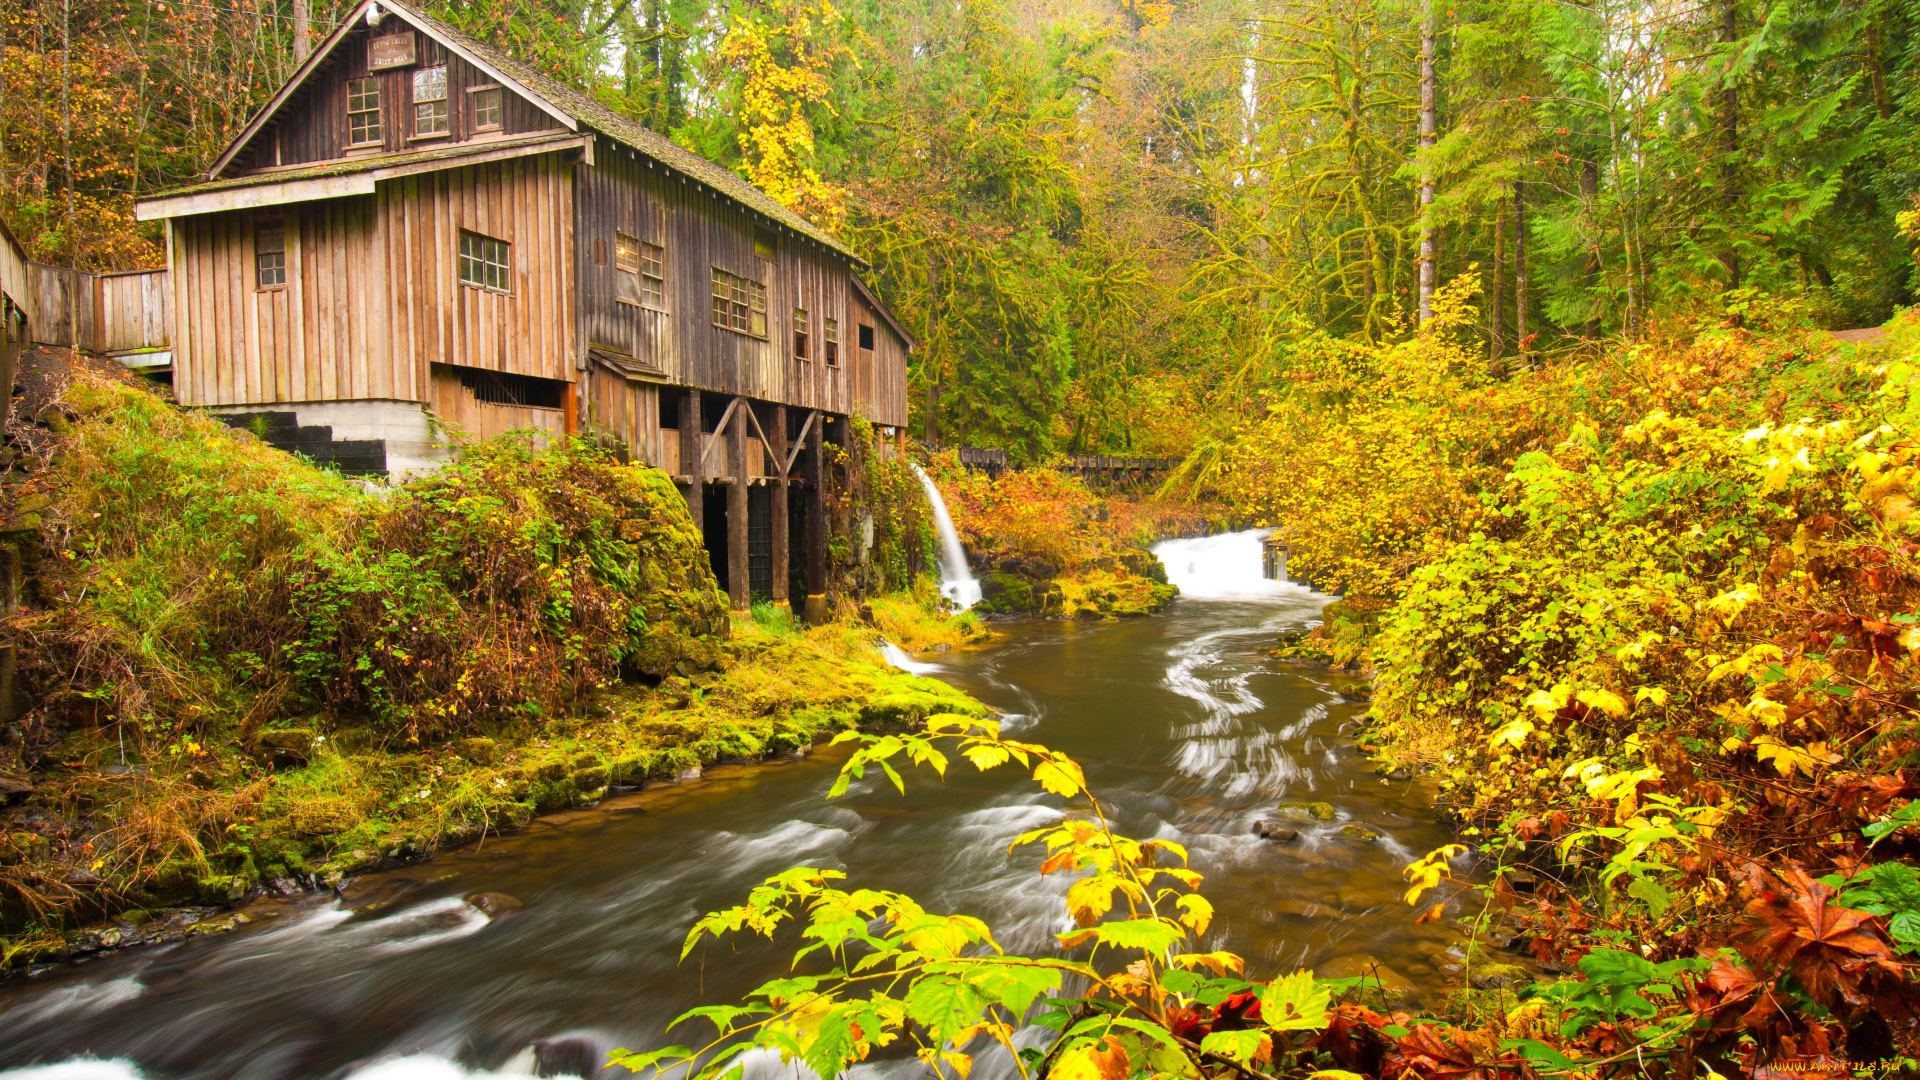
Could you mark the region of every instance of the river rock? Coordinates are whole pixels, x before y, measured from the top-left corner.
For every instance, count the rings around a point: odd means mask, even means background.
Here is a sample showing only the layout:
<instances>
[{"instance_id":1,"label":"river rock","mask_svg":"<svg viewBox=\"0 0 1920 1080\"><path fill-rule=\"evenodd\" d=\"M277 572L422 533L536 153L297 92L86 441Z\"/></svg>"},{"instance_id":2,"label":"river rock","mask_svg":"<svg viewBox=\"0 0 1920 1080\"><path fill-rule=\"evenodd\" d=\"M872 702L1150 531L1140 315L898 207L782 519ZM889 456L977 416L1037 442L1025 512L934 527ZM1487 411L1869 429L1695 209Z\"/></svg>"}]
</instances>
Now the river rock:
<instances>
[{"instance_id":1,"label":"river rock","mask_svg":"<svg viewBox=\"0 0 1920 1080\"><path fill-rule=\"evenodd\" d=\"M274 768L295 767L306 764L311 758L315 744L314 732L305 728L289 728L259 732L255 743Z\"/></svg>"},{"instance_id":2,"label":"river rock","mask_svg":"<svg viewBox=\"0 0 1920 1080\"><path fill-rule=\"evenodd\" d=\"M703 774L702 768L696 765L679 770L675 777L675 782L688 782L700 780Z\"/></svg>"},{"instance_id":3,"label":"river rock","mask_svg":"<svg viewBox=\"0 0 1920 1080\"><path fill-rule=\"evenodd\" d=\"M1332 821L1336 816L1336 810L1328 802L1290 802L1278 804L1274 812L1280 817L1296 821Z\"/></svg>"},{"instance_id":4,"label":"river rock","mask_svg":"<svg viewBox=\"0 0 1920 1080\"><path fill-rule=\"evenodd\" d=\"M1343 837L1356 841L1368 843L1376 842L1382 837L1379 832L1359 822L1347 822L1339 831Z\"/></svg>"},{"instance_id":5,"label":"river rock","mask_svg":"<svg viewBox=\"0 0 1920 1080\"><path fill-rule=\"evenodd\" d=\"M1297 831L1277 822L1262 820L1255 823L1255 831L1259 836L1278 843L1286 843L1296 840L1299 835Z\"/></svg>"},{"instance_id":6,"label":"river rock","mask_svg":"<svg viewBox=\"0 0 1920 1080\"><path fill-rule=\"evenodd\" d=\"M1277 914L1299 918L1318 918L1332 913L1326 906L1311 900L1295 897L1291 897L1276 902L1272 908Z\"/></svg>"},{"instance_id":7,"label":"river rock","mask_svg":"<svg viewBox=\"0 0 1920 1080\"><path fill-rule=\"evenodd\" d=\"M497 918L520 909L524 906L523 902L514 896L498 892L478 892L465 896L465 902L485 914L490 918Z\"/></svg>"},{"instance_id":8,"label":"river rock","mask_svg":"<svg viewBox=\"0 0 1920 1080\"><path fill-rule=\"evenodd\" d=\"M1334 958L1315 969L1315 974L1322 979L1360 978L1363 995L1383 993L1388 1002L1402 1001L1412 995L1417 986L1408 979L1370 954L1354 953Z\"/></svg>"}]
</instances>

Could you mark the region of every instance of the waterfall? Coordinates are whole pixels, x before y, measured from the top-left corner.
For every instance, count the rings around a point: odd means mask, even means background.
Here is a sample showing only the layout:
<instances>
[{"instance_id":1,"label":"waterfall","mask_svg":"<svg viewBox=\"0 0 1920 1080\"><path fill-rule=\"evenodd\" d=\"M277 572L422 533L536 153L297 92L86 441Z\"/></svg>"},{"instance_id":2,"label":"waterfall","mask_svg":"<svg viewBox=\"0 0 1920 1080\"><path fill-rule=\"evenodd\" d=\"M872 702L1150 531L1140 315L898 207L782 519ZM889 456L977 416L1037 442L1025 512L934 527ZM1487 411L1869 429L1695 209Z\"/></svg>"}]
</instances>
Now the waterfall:
<instances>
[{"instance_id":1,"label":"waterfall","mask_svg":"<svg viewBox=\"0 0 1920 1080\"><path fill-rule=\"evenodd\" d=\"M929 502L940 539L940 552L938 558L942 581L941 590L963 612L981 599L981 588L969 569L963 548L938 488L918 465L910 462L910 466L919 480Z\"/></svg>"},{"instance_id":2,"label":"waterfall","mask_svg":"<svg viewBox=\"0 0 1920 1080\"><path fill-rule=\"evenodd\" d=\"M1273 581L1263 577L1262 542L1271 530L1255 529L1197 538L1165 541L1151 549L1166 568L1169 582L1178 586L1183 597L1207 600L1278 601L1307 599L1315 595L1308 587L1289 581Z\"/></svg>"}]
</instances>

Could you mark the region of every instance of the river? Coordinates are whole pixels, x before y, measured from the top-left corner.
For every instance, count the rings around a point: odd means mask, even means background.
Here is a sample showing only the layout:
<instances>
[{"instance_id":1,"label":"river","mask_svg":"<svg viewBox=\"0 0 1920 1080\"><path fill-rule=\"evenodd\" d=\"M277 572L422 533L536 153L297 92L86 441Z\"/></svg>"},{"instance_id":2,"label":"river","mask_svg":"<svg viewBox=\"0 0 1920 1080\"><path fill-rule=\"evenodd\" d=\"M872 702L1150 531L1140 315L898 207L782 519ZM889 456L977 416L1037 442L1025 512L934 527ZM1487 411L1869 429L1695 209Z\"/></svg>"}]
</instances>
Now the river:
<instances>
[{"instance_id":1,"label":"river","mask_svg":"<svg viewBox=\"0 0 1920 1080\"><path fill-rule=\"evenodd\" d=\"M254 905L251 924L231 934L115 956L0 986L0 1077L45 1080L350 1077L354 1080L434 1080L591 1070L612 1046L658 1046L667 1020L691 1005L728 1000L786 969L785 955L754 942L677 957L688 926L702 912L738 902L761 877L797 863L843 868L851 884L905 891L930 908L982 916L1007 950L1043 950L1066 924L1058 901L1066 881L1039 878L1034 850L1007 851L1012 835L1059 817L1061 803L1013 772L910 775L906 795L869 782L829 802L837 757L824 752L798 761L712 769L701 783L662 786L538 821L524 832L351 884L344 895ZM1160 617L1102 624L1043 622L1001 624L993 645L939 656L929 670L1010 714L1007 728L1076 755L1124 833L1185 843L1219 913L1203 947L1240 952L1254 978L1368 954L1418 984L1436 983L1452 934L1440 921L1417 927L1401 898L1403 866L1443 841L1424 781L1383 781L1351 748L1347 732L1366 707L1349 699L1354 679L1267 659L1274 632L1313 621L1323 600L1298 586L1260 582L1243 535L1164 545L1163 557L1185 594ZM1329 801L1339 815L1284 845L1260 839L1253 826L1283 800ZM490 918L461 899L477 892L507 893L525 905ZM1379 831L1374 843L1338 834L1350 820ZM905 1062L872 1070L904 1077L923 1071Z\"/></svg>"}]
</instances>

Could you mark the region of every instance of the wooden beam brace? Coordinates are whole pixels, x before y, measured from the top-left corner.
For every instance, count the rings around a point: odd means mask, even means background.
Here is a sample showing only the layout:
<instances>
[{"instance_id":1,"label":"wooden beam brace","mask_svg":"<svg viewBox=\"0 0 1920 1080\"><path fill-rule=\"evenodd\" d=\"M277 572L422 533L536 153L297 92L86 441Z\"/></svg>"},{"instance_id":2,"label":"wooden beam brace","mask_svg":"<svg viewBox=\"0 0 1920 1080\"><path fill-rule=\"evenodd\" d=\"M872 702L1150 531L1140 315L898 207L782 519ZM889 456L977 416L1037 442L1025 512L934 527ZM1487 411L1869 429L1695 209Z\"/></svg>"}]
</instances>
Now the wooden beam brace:
<instances>
[{"instance_id":1,"label":"wooden beam brace","mask_svg":"<svg viewBox=\"0 0 1920 1080\"><path fill-rule=\"evenodd\" d=\"M788 455L783 470L782 476L790 476L794 464L800 454L808 444L808 436L819 415L818 410L811 410L804 422L803 426Z\"/></svg>"},{"instance_id":2,"label":"wooden beam brace","mask_svg":"<svg viewBox=\"0 0 1920 1080\"><path fill-rule=\"evenodd\" d=\"M762 428L753 409L750 404L745 407L744 411L750 422L754 431L758 434L763 447L771 449L773 445ZM781 478L785 477L784 469L781 474ZM743 468L743 475L746 474Z\"/></svg>"},{"instance_id":3,"label":"wooden beam brace","mask_svg":"<svg viewBox=\"0 0 1920 1080\"><path fill-rule=\"evenodd\" d=\"M702 450L700 463L703 471L714 447L719 444L721 437L728 431L728 425L740 403L741 398L735 397L729 403L717 424L712 438ZM700 423L697 415L694 419L694 424Z\"/></svg>"}]
</instances>

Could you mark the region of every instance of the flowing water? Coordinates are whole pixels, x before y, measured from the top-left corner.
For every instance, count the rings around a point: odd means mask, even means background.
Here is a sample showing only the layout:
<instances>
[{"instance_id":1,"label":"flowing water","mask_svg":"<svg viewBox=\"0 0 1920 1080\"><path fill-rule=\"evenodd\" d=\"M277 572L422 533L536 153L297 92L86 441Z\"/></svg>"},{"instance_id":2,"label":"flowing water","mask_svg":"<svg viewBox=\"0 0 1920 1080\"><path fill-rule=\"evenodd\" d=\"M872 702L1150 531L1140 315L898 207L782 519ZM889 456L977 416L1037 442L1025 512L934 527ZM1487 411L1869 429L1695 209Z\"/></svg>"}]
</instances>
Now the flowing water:
<instances>
[{"instance_id":1,"label":"flowing water","mask_svg":"<svg viewBox=\"0 0 1920 1080\"><path fill-rule=\"evenodd\" d=\"M252 924L231 934L120 955L0 986L0 1076L66 1080L191 1077L434 1080L561 1070L589 1074L611 1046L659 1046L668 1020L691 1005L724 1001L787 969L787 956L759 942L703 949L677 963L686 929L700 913L739 901L761 877L799 863L844 868L852 884L905 891L931 908L981 915L1008 950L1043 950L1066 924L1058 902L1067 882L1037 876L1038 854L1006 849L1012 835L1060 817L1062 803L1012 772L911 775L905 796L870 782L829 803L836 758L825 752L786 763L712 769L702 783L662 786L538 821L525 832L351 885L345 895L256 905ZM1077 755L1123 832L1185 843L1219 912L1203 947L1242 953L1254 978L1366 953L1418 983L1435 982L1451 936L1440 922L1416 927L1401 898L1403 865L1443 841L1421 782L1382 782L1351 749L1345 733L1365 707L1342 696L1352 680L1267 659L1273 632L1314 620L1323 599L1296 586L1247 580L1243 556L1257 538L1245 534L1162 546L1172 577L1193 589L1160 617L1104 624L1036 622L1001 625L997 643L922 667L1010 713L1008 728ZM1276 846L1252 830L1281 800L1329 801L1338 820L1298 825L1299 839ZM525 905L490 918L461 899L479 891L507 893ZM1349 820L1380 830L1379 842L1359 843L1337 832ZM914 1061L865 1067L890 1078L922 1075ZM986 1061L975 1076L1004 1074Z\"/></svg>"},{"instance_id":2,"label":"flowing water","mask_svg":"<svg viewBox=\"0 0 1920 1080\"><path fill-rule=\"evenodd\" d=\"M942 579L942 593L954 602L957 609L963 611L979 602L982 596L982 589L970 570L963 547L938 487L917 464L909 463L922 487L930 506L940 543L938 562Z\"/></svg>"}]
</instances>

